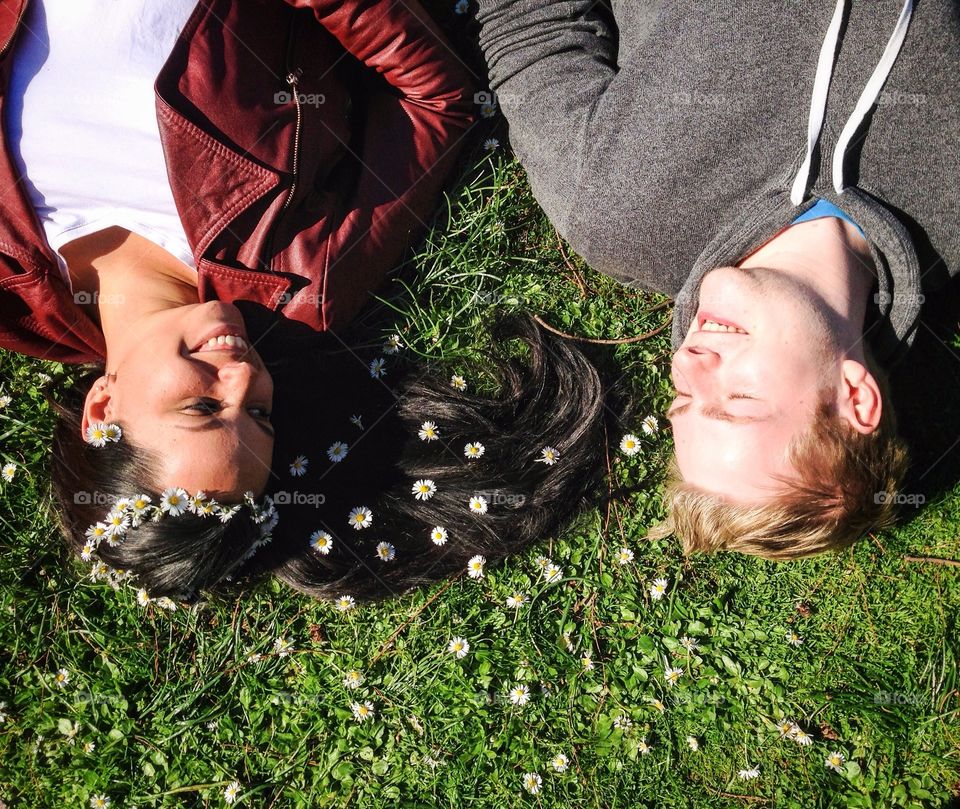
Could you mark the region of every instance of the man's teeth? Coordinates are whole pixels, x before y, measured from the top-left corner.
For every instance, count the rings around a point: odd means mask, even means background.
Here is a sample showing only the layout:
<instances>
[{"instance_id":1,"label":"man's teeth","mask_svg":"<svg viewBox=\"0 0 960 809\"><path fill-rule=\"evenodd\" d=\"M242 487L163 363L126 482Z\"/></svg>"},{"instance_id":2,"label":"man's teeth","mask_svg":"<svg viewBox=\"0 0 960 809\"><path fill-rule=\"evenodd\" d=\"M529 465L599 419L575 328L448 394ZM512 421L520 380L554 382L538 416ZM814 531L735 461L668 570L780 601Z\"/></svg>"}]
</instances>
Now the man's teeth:
<instances>
[{"instance_id":1,"label":"man's teeth","mask_svg":"<svg viewBox=\"0 0 960 809\"><path fill-rule=\"evenodd\" d=\"M743 330L735 327L722 324L709 320L705 320L700 328L701 331L720 332L727 332L744 334L748 333Z\"/></svg>"},{"instance_id":2,"label":"man's teeth","mask_svg":"<svg viewBox=\"0 0 960 809\"><path fill-rule=\"evenodd\" d=\"M222 335L211 338L202 345L199 350L210 350L225 347L235 347L241 350L248 350L248 345L244 338L238 335Z\"/></svg>"}]
</instances>

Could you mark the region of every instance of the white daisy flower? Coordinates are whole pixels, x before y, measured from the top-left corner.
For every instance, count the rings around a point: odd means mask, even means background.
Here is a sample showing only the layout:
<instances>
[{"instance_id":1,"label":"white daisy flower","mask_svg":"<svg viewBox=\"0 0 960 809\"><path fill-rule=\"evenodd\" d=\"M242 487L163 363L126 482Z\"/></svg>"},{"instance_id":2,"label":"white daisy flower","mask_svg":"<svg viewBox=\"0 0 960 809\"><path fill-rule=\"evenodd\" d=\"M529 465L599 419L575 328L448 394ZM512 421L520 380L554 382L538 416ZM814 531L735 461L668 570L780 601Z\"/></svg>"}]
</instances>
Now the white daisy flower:
<instances>
[{"instance_id":1,"label":"white daisy flower","mask_svg":"<svg viewBox=\"0 0 960 809\"><path fill-rule=\"evenodd\" d=\"M513 705L524 706L529 702L530 694L528 686L521 684L516 685L508 691L508 697Z\"/></svg>"},{"instance_id":2,"label":"white daisy flower","mask_svg":"<svg viewBox=\"0 0 960 809\"><path fill-rule=\"evenodd\" d=\"M500 145L499 141L494 138L490 138L485 140L483 144L483 148L487 151L493 151L497 149Z\"/></svg>"},{"instance_id":3,"label":"white daisy flower","mask_svg":"<svg viewBox=\"0 0 960 809\"><path fill-rule=\"evenodd\" d=\"M293 645L291 641L284 636L276 637L274 644L274 650L279 657L287 657L293 650Z\"/></svg>"},{"instance_id":4,"label":"white daisy flower","mask_svg":"<svg viewBox=\"0 0 960 809\"><path fill-rule=\"evenodd\" d=\"M217 516L221 523L227 523L241 510L241 504L226 505L220 504L216 504L213 509L213 513Z\"/></svg>"},{"instance_id":5,"label":"white daisy flower","mask_svg":"<svg viewBox=\"0 0 960 809\"><path fill-rule=\"evenodd\" d=\"M581 669L584 671L589 671L594 669L594 664L591 656L588 652L582 656L580 660L581 664Z\"/></svg>"},{"instance_id":6,"label":"white daisy flower","mask_svg":"<svg viewBox=\"0 0 960 809\"><path fill-rule=\"evenodd\" d=\"M252 652L246 658L247 662L254 663L260 662L263 658L262 654L258 652Z\"/></svg>"},{"instance_id":7,"label":"white daisy flower","mask_svg":"<svg viewBox=\"0 0 960 809\"><path fill-rule=\"evenodd\" d=\"M189 497L187 493L183 488L177 487L172 487L164 490L161 494L160 508L162 512L174 516L179 516L186 512L189 501Z\"/></svg>"},{"instance_id":8,"label":"white daisy flower","mask_svg":"<svg viewBox=\"0 0 960 809\"><path fill-rule=\"evenodd\" d=\"M327 449L327 456L331 462L338 463L348 455L349 447L347 443L340 441L336 441Z\"/></svg>"},{"instance_id":9,"label":"white daisy flower","mask_svg":"<svg viewBox=\"0 0 960 809\"><path fill-rule=\"evenodd\" d=\"M289 466L289 471L292 476L297 477L303 476L306 472L309 464L309 459L305 456L303 454L296 456Z\"/></svg>"},{"instance_id":10,"label":"white daisy flower","mask_svg":"<svg viewBox=\"0 0 960 809\"><path fill-rule=\"evenodd\" d=\"M435 482L429 479L420 479L415 482L412 488L412 492L417 500L429 500L436 492L437 488Z\"/></svg>"},{"instance_id":11,"label":"white daisy flower","mask_svg":"<svg viewBox=\"0 0 960 809\"><path fill-rule=\"evenodd\" d=\"M80 554L81 559L85 562L90 562L96 549L94 543L90 540L88 540L83 547Z\"/></svg>"},{"instance_id":12,"label":"white daisy flower","mask_svg":"<svg viewBox=\"0 0 960 809\"><path fill-rule=\"evenodd\" d=\"M543 569L543 577L545 582L549 584L555 583L561 580L563 576L563 572L561 567L551 562Z\"/></svg>"},{"instance_id":13,"label":"white daisy flower","mask_svg":"<svg viewBox=\"0 0 960 809\"><path fill-rule=\"evenodd\" d=\"M423 422L418 433L419 438L424 441L431 441L439 439L439 432L436 423L428 420Z\"/></svg>"},{"instance_id":14,"label":"white daisy flower","mask_svg":"<svg viewBox=\"0 0 960 809\"><path fill-rule=\"evenodd\" d=\"M804 639L794 631L791 630L786 633L785 637L787 642L791 645L796 647L802 645Z\"/></svg>"},{"instance_id":15,"label":"white daisy flower","mask_svg":"<svg viewBox=\"0 0 960 809\"><path fill-rule=\"evenodd\" d=\"M347 612L354 609L356 605L355 599L349 595L344 595L337 598L335 602L335 607L338 611Z\"/></svg>"},{"instance_id":16,"label":"white daisy flower","mask_svg":"<svg viewBox=\"0 0 960 809\"><path fill-rule=\"evenodd\" d=\"M535 566L542 571L546 569L551 563L550 559L542 555L538 555L534 561Z\"/></svg>"},{"instance_id":17,"label":"white daisy flower","mask_svg":"<svg viewBox=\"0 0 960 809\"><path fill-rule=\"evenodd\" d=\"M441 526L435 526L431 532L431 540L435 545L440 546L444 545L448 539L448 534L447 529Z\"/></svg>"},{"instance_id":18,"label":"white daisy flower","mask_svg":"<svg viewBox=\"0 0 960 809\"><path fill-rule=\"evenodd\" d=\"M666 707L662 701L656 698L649 699L649 702L652 706L656 708L662 713L666 711Z\"/></svg>"},{"instance_id":19,"label":"white daisy flower","mask_svg":"<svg viewBox=\"0 0 960 809\"><path fill-rule=\"evenodd\" d=\"M467 566L468 574L470 578L482 578L484 574L484 567L486 560L484 556L480 555L475 555L469 559Z\"/></svg>"},{"instance_id":20,"label":"white daisy flower","mask_svg":"<svg viewBox=\"0 0 960 809\"><path fill-rule=\"evenodd\" d=\"M385 359L381 357L371 361L369 365L370 376L373 378L380 378L386 375L385 364Z\"/></svg>"},{"instance_id":21,"label":"white daisy flower","mask_svg":"<svg viewBox=\"0 0 960 809\"><path fill-rule=\"evenodd\" d=\"M559 459L559 452L554 447L546 446L540 452L540 457L535 460L535 462L541 462L549 466L554 465Z\"/></svg>"},{"instance_id":22,"label":"white daisy flower","mask_svg":"<svg viewBox=\"0 0 960 809\"><path fill-rule=\"evenodd\" d=\"M94 447L101 448L105 446L108 441L107 434L107 425L101 421L88 425L85 431L85 439L87 443Z\"/></svg>"},{"instance_id":23,"label":"white daisy flower","mask_svg":"<svg viewBox=\"0 0 960 809\"><path fill-rule=\"evenodd\" d=\"M650 753L652 749L651 745L647 743L645 736L638 741L637 748L642 755L646 755Z\"/></svg>"},{"instance_id":24,"label":"white daisy flower","mask_svg":"<svg viewBox=\"0 0 960 809\"><path fill-rule=\"evenodd\" d=\"M620 549L617 555L617 560L620 565L627 565L633 561L634 557L633 551L625 547Z\"/></svg>"},{"instance_id":25,"label":"white daisy flower","mask_svg":"<svg viewBox=\"0 0 960 809\"><path fill-rule=\"evenodd\" d=\"M469 503L469 507L471 511L477 514L485 514L488 509L488 502L484 496L476 495L470 498Z\"/></svg>"},{"instance_id":26,"label":"white daisy flower","mask_svg":"<svg viewBox=\"0 0 960 809\"><path fill-rule=\"evenodd\" d=\"M526 602L526 595L520 592L515 592L506 599L506 607L513 609L518 609Z\"/></svg>"},{"instance_id":27,"label":"white daisy flower","mask_svg":"<svg viewBox=\"0 0 960 809\"><path fill-rule=\"evenodd\" d=\"M468 641L461 637L453 637L448 644L448 652L455 655L456 659L461 659L466 656L470 649L470 645Z\"/></svg>"},{"instance_id":28,"label":"white daisy flower","mask_svg":"<svg viewBox=\"0 0 960 809\"><path fill-rule=\"evenodd\" d=\"M141 493L132 498L129 507L134 526L139 525L142 520L145 516L146 509L151 505L152 499L147 495Z\"/></svg>"},{"instance_id":29,"label":"white daisy flower","mask_svg":"<svg viewBox=\"0 0 960 809\"><path fill-rule=\"evenodd\" d=\"M613 720L613 728L625 731L629 731L633 725L632 719L626 715L620 714Z\"/></svg>"},{"instance_id":30,"label":"white daisy flower","mask_svg":"<svg viewBox=\"0 0 960 809\"><path fill-rule=\"evenodd\" d=\"M788 720L783 720L778 723L778 730L781 738L786 737L793 738L800 729L798 725L792 721Z\"/></svg>"},{"instance_id":31,"label":"white daisy flower","mask_svg":"<svg viewBox=\"0 0 960 809\"><path fill-rule=\"evenodd\" d=\"M111 804L110 797L101 794L99 794L91 797L89 805L90 805L91 809L107 809Z\"/></svg>"},{"instance_id":32,"label":"white daisy flower","mask_svg":"<svg viewBox=\"0 0 960 809\"><path fill-rule=\"evenodd\" d=\"M106 541L112 546L116 546L122 537L130 527L130 518L122 511L112 510L107 516L105 520L106 530Z\"/></svg>"},{"instance_id":33,"label":"white daisy flower","mask_svg":"<svg viewBox=\"0 0 960 809\"><path fill-rule=\"evenodd\" d=\"M91 526L85 531L85 537L96 546L100 541L108 536L108 530L105 524L101 522Z\"/></svg>"},{"instance_id":34,"label":"white daisy flower","mask_svg":"<svg viewBox=\"0 0 960 809\"><path fill-rule=\"evenodd\" d=\"M564 753L560 752L553 756L550 763L552 767L556 772L561 773L565 772L569 766L569 758Z\"/></svg>"},{"instance_id":35,"label":"white daisy flower","mask_svg":"<svg viewBox=\"0 0 960 809\"><path fill-rule=\"evenodd\" d=\"M86 741L83 745L82 749L85 754L91 754L95 750L96 746L95 742L91 741Z\"/></svg>"},{"instance_id":36,"label":"white daisy flower","mask_svg":"<svg viewBox=\"0 0 960 809\"><path fill-rule=\"evenodd\" d=\"M469 9L469 0L458 0L454 7L455 13L459 15L463 15L467 13Z\"/></svg>"},{"instance_id":37,"label":"white daisy flower","mask_svg":"<svg viewBox=\"0 0 960 809\"><path fill-rule=\"evenodd\" d=\"M139 606L144 607L148 605L152 600L148 593L146 589L141 588L137 590L136 599Z\"/></svg>"},{"instance_id":38,"label":"white daisy flower","mask_svg":"<svg viewBox=\"0 0 960 809\"><path fill-rule=\"evenodd\" d=\"M157 606L167 611L175 611L177 608L177 604L170 597L163 596L154 600Z\"/></svg>"},{"instance_id":39,"label":"white daisy flower","mask_svg":"<svg viewBox=\"0 0 960 809\"><path fill-rule=\"evenodd\" d=\"M699 644L697 640L693 638L686 636L682 636L679 641L680 645L689 652L694 652L698 648Z\"/></svg>"},{"instance_id":40,"label":"white daisy flower","mask_svg":"<svg viewBox=\"0 0 960 809\"><path fill-rule=\"evenodd\" d=\"M111 568L102 561L97 561L92 565L90 574L92 581L99 581L108 578L111 572Z\"/></svg>"},{"instance_id":41,"label":"white daisy flower","mask_svg":"<svg viewBox=\"0 0 960 809\"><path fill-rule=\"evenodd\" d=\"M398 353L403 346L400 335L398 334L389 335L384 342L382 348L383 353L390 355Z\"/></svg>"},{"instance_id":42,"label":"white daisy flower","mask_svg":"<svg viewBox=\"0 0 960 809\"><path fill-rule=\"evenodd\" d=\"M365 430L362 423L362 415L351 415L350 422L361 430Z\"/></svg>"},{"instance_id":43,"label":"white daisy flower","mask_svg":"<svg viewBox=\"0 0 960 809\"><path fill-rule=\"evenodd\" d=\"M672 686L676 684L682 676L685 671L681 668L668 667L665 668L664 673L665 680L668 686Z\"/></svg>"},{"instance_id":44,"label":"white daisy flower","mask_svg":"<svg viewBox=\"0 0 960 809\"><path fill-rule=\"evenodd\" d=\"M798 727L793 735L795 741L802 746L810 746L813 742L813 738L808 734Z\"/></svg>"},{"instance_id":45,"label":"white daisy flower","mask_svg":"<svg viewBox=\"0 0 960 809\"><path fill-rule=\"evenodd\" d=\"M352 509L348 517L348 522L354 529L359 530L367 528L372 524L372 511L368 508L364 506L359 506Z\"/></svg>"},{"instance_id":46,"label":"white daisy flower","mask_svg":"<svg viewBox=\"0 0 960 809\"><path fill-rule=\"evenodd\" d=\"M224 802L228 804L233 804L236 800L241 790L241 784L237 781L233 781L225 788L223 796Z\"/></svg>"},{"instance_id":47,"label":"white daisy flower","mask_svg":"<svg viewBox=\"0 0 960 809\"><path fill-rule=\"evenodd\" d=\"M60 668L53 677L54 684L61 688L66 687L70 680L70 674L68 670L64 668Z\"/></svg>"},{"instance_id":48,"label":"white daisy flower","mask_svg":"<svg viewBox=\"0 0 960 809\"><path fill-rule=\"evenodd\" d=\"M845 761L844 755L838 751L833 751L828 754L824 761L826 767L833 770L838 773L842 772L842 767Z\"/></svg>"},{"instance_id":49,"label":"white daisy flower","mask_svg":"<svg viewBox=\"0 0 960 809\"><path fill-rule=\"evenodd\" d=\"M485 447L479 442L465 444L464 450L464 454L467 458L472 459L481 457L485 452Z\"/></svg>"},{"instance_id":50,"label":"white daisy flower","mask_svg":"<svg viewBox=\"0 0 960 809\"><path fill-rule=\"evenodd\" d=\"M662 599L666 592L668 584L667 579L663 578L657 578L649 588L649 592L652 599L657 601Z\"/></svg>"},{"instance_id":51,"label":"white daisy flower","mask_svg":"<svg viewBox=\"0 0 960 809\"><path fill-rule=\"evenodd\" d=\"M355 702L351 703L351 710L356 720L361 723L368 720L372 720L375 713L375 709L373 703L368 700L363 702Z\"/></svg>"},{"instance_id":52,"label":"white daisy flower","mask_svg":"<svg viewBox=\"0 0 960 809\"><path fill-rule=\"evenodd\" d=\"M333 546L333 537L329 532L317 529L310 536L310 545L316 551L324 555L328 555Z\"/></svg>"},{"instance_id":53,"label":"white daisy flower","mask_svg":"<svg viewBox=\"0 0 960 809\"><path fill-rule=\"evenodd\" d=\"M742 780L749 780L756 779L759 775L759 767L750 767L752 768L742 769L738 771L738 777Z\"/></svg>"},{"instance_id":54,"label":"white daisy flower","mask_svg":"<svg viewBox=\"0 0 960 809\"><path fill-rule=\"evenodd\" d=\"M365 678L361 672L355 668L346 672L343 681L344 686L348 689L355 690L363 684Z\"/></svg>"},{"instance_id":55,"label":"white daisy flower","mask_svg":"<svg viewBox=\"0 0 960 809\"><path fill-rule=\"evenodd\" d=\"M526 791L531 794L534 795L538 794L541 788L542 782L541 776L535 772L528 772L523 775L523 785Z\"/></svg>"},{"instance_id":56,"label":"white daisy flower","mask_svg":"<svg viewBox=\"0 0 960 809\"><path fill-rule=\"evenodd\" d=\"M390 543L382 541L376 545L376 555L383 561L391 561L395 559L395 547Z\"/></svg>"},{"instance_id":57,"label":"white daisy flower","mask_svg":"<svg viewBox=\"0 0 960 809\"><path fill-rule=\"evenodd\" d=\"M5 409L12 401L12 397L8 395L4 394L5 395L0 395L0 409Z\"/></svg>"},{"instance_id":58,"label":"white daisy flower","mask_svg":"<svg viewBox=\"0 0 960 809\"><path fill-rule=\"evenodd\" d=\"M700 746L697 738L693 736L687 736L686 739L687 743L691 750L695 752L699 750Z\"/></svg>"},{"instance_id":59,"label":"white daisy flower","mask_svg":"<svg viewBox=\"0 0 960 809\"><path fill-rule=\"evenodd\" d=\"M463 376L458 374L452 375L450 385L457 390L462 392L466 390L467 386L466 380Z\"/></svg>"},{"instance_id":60,"label":"white daisy flower","mask_svg":"<svg viewBox=\"0 0 960 809\"><path fill-rule=\"evenodd\" d=\"M493 104L485 103L481 105L480 113L482 118L488 119L493 117L496 113L496 108Z\"/></svg>"},{"instance_id":61,"label":"white daisy flower","mask_svg":"<svg viewBox=\"0 0 960 809\"><path fill-rule=\"evenodd\" d=\"M631 433L628 434L624 435L620 442L619 448L626 456L634 456L640 451L640 443L638 437Z\"/></svg>"},{"instance_id":62,"label":"white daisy flower","mask_svg":"<svg viewBox=\"0 0 960 809\"><path fill-rule=\"evenodd\" d=\"M17 467L15 463L10 462L4 465L0 471L0 474L7 483L12 482L16 473Z\"/></svg>"},{"instance_id":63,"label":"white daisy flower","mask_svg":"<svg viewBox=\"0 0 960 809\"><path fill-rule=\"evenodd\" d=\"M659 425L657 418L652 415L649 415L642 420L641 427L642 431L647 435L652 435L658 431Z\"/></svg>"}]
</instances>

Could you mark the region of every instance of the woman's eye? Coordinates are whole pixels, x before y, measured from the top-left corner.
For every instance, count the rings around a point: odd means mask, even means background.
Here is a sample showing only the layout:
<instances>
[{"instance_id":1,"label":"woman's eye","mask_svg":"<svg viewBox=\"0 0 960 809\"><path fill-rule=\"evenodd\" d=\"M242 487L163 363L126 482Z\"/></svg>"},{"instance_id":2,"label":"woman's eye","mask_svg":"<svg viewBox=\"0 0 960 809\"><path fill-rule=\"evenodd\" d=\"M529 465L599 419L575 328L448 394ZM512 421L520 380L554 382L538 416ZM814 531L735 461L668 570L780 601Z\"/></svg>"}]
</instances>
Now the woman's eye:
<instances>
[{"instance_id":1,"label":"woman's eye","mask_svg":"<svg viewBox=\"0 0 960 809\"><path fill-rule=\"evenodd\" d=\"M221 409L221 403L214 400L199 400L184 408L187 410L193 410L208 414L216 412Z\"/></svg>"},{"instance_id":2,"label":"woman's eye","mask_svg":"<svg viewBox=\"0 0 960 809\"><path fill-rule=\"evenodd\" d=\"M271 413L264 408L253 407L250 412L257 418L265 419L269 420Z\"/></svg>"}]
</instances>

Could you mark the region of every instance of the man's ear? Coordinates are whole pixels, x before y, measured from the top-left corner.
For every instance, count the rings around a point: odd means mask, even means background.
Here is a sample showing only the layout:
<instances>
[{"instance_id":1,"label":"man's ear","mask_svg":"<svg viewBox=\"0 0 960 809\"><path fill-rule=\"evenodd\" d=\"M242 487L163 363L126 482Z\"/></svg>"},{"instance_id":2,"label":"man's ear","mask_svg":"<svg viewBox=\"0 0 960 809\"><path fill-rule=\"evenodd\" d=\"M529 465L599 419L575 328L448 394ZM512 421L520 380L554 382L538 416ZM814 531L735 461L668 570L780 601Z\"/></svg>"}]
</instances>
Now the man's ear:
<instances>
[{"instance_id":1,"label":"man's ear","mask_svg":"<svg viewBox=\"0 0 960 809\"><path fill-rule=\"evenodd\" d=\"M883 404L879 386L875 378L863 364L854 360L844 360L841 364L841 391L838 401L838 412L858 433L867 434L874 432L880 424Z\"/></svg>"},{"instance_id":2,"label":"man's ear","mask_svg":"<svg viewBox=\"0 0 960 809\"><path fill-rule=\"evenodd\" d=\"M81 435L85 438L87 426L99 422L111 422L115 413L115 409L112 398L107 385L107 376L101 376L92 385L85 398L81 422Z\"/></svg>"}]
</instances>

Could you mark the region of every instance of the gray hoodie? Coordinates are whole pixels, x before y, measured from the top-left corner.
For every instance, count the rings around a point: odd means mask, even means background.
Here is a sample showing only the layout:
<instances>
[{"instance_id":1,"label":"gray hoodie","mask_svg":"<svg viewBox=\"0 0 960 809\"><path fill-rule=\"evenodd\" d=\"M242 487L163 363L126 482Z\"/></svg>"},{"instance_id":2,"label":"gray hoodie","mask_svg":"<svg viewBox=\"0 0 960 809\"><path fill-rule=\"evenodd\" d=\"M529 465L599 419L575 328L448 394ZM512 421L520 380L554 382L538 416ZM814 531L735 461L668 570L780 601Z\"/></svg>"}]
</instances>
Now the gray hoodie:
<instances>
[{"instance_id":1,"label":"gray hoodie","mask_svg":"<svg viewBox=\"0 0 960 809\"><path fill-rule=\"evenodd\" d=\"M878 271L879 284L867 333L879 360L895 361L912 340L924 294L948 281L960 265L960 7L946 0L716 0L712 2L657 2L612 0L612 14L593 0L479 0L480 41L489 67L491 85L510 127L510 138L538 200L560 232L592 267L621 281L676 297L673 343L677 348L696 311L700 281L712 267L735 264L823 197L842 209L865 230ZM809 139L816 143L805 168Z\"/></svg>"}]
</instances>

